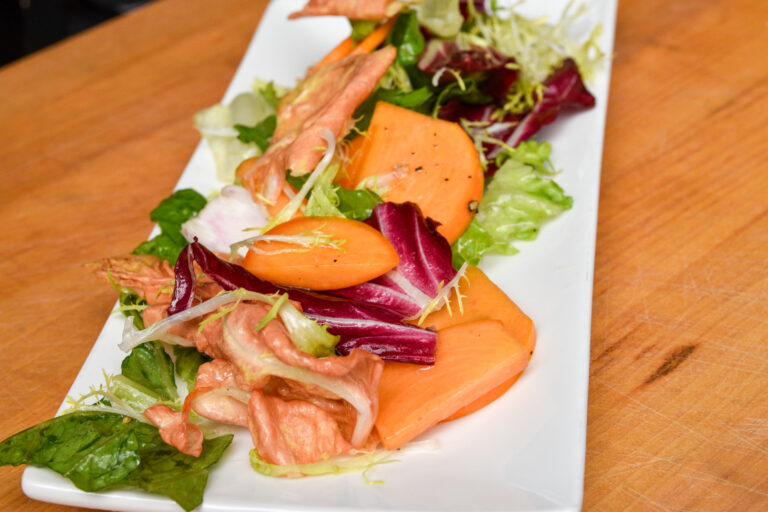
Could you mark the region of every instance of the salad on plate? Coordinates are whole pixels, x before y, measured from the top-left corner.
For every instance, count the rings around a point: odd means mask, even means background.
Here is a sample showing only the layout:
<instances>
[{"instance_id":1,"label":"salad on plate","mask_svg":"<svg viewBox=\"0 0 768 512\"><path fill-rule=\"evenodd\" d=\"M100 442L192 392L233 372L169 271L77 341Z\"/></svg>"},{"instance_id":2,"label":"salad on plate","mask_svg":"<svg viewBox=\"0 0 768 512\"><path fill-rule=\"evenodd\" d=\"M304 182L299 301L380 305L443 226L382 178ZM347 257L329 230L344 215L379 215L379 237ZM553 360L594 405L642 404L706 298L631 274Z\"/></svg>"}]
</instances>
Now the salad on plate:
<instances>
[{"instance_id":1,"label":"salad on plate","mask_svg":"<svg viewBox=\"0 0 768 512\"><path fill-rule=\"evenodd\" d=\"M573 199L559 185L548 142L535 138L543 126L554 123L561 114L596 105L586 85L604 58L596 43L600 27L578 40L568 30L583 12L569 5L556 23L522 17L512 8L476 1L311 0L290 18L328 15L348 17L352 32L291 87L255 79L253 89L198 113L194 122L211 151L222 188L206 198L194 189L178 189L150 212L158 233L128 254L93 263L93 273L120 292L119 311L126 319L119 348L125 353L118 375L108 374L84 396L70 398L66 412L0 442L0 464L29 464L51 468L87 492L129 486L169 497L187 511L201 505L209 471L230 447L233 431L248 431L253 442L249 463L261 475L293 478L372 469L437 424L471 414L505 394L524 371L534 353L537 332L532 321L477 265L486 254L515 254L521 241L532 241L545 224L572 207Z\"/></svg>"}]
</instances>

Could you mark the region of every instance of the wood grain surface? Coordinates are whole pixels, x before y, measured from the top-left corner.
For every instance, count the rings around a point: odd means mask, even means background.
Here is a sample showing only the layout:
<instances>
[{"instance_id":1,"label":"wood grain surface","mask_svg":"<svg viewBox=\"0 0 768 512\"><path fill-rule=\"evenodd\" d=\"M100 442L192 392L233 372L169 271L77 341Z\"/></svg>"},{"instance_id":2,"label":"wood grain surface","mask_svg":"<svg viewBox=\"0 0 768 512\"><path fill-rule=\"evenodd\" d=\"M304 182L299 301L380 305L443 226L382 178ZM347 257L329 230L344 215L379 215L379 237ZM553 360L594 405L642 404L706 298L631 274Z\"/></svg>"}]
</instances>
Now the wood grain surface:
<instances>
[{"instance_id":1,"label":"wood grain surface","mask_svg":"<svg viewBox=\"0 0 768 512\"><path fill-rule=\"evenodd\" d=\"M620 2L605 144L595 275L584 510L768 511L768 12L768 2L757 0L649 0ZM263 11L263 0L162 0L0 70L0 387L0 439L53 415L80 368L115 300L114 293L90 276L82 265L110 254L130 251L152 229L146 213L172 189L199 139L190 122L194 111L218 101L229 83ZM0 467L0 510L53 511L74 509L28 500L20 490L21 467Z\"/></svg>"}]
</instances>

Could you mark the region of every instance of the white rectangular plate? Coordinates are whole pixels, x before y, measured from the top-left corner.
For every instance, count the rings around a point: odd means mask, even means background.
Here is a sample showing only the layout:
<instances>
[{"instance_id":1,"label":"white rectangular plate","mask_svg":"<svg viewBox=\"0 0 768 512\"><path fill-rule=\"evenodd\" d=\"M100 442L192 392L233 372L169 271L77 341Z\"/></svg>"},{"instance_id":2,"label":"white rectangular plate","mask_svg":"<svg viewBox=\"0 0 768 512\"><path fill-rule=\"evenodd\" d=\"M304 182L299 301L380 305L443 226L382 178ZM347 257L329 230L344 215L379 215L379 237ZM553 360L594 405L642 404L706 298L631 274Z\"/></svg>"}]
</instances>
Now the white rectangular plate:
<instances>
[{"instance_id":1,"label":"white rectangular plate","mask_svg":"<svg viewBox=\"0 0 768 512\"><path fill-rule=\"evenodd\" d=\"M369 486L360 474L282 480L263 477L250 468L247 455L252 446L248 431L240 430L220 463L211 472L202 511L288 510L465 511L575 511L581 507L584 467L592 287L599 181L610 66L609 61L590 88L597 99L596 108L574 115L564 115L540 135L552 143L554 165L564 171L556 179L574 199L574 207L544 229L535 243L519 243L520 253L512 257L486 257L482 266L493 280L534 319L539 339L530 366L509 393L474 415L433 428L422 438L436 440L440 448L433 451L403 453L397 462L370 469L368 476L384 483ZM286 15L302 6L301 0L279 0L269 6L223 101L249 89L255 76L289 86L349 32L345 19L323 17L288 22ZM125 490L86 494L52 471L29 467L22 478L23 491L31 498L75 506L126 511L177 511L181 508L166 498ZM123 323L119 315L111 316L68 394L79 397L92 385L103 382L102 370L118 374L123 355L117 348ZM200 143L178 183L179 188L193 187L204 194L219 188L209 150ZM585 31L600 22L604 29L600 43L606 55L612 55L616 0L590 0L588 12L578 28ZM567 0L542 0L523 5L525 15L547 15L556 20Z\"/></svg>"}]
</instances>

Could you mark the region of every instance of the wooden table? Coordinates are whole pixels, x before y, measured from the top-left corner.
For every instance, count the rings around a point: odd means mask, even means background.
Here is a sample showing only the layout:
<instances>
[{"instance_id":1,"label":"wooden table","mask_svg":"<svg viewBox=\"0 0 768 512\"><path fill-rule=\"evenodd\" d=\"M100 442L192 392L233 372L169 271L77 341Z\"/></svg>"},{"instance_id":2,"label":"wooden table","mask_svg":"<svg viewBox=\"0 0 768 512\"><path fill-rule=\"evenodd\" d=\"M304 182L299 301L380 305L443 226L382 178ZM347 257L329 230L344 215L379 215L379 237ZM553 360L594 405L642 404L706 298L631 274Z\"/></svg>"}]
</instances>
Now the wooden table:
<instances>
[{"instance_id":1,"label":"wooden table","mask_svg":"<svg viewBox=\"0 0 768 512\"><path fill-rule=\"evenodd\" d=\"M589 414L584 508L590 510L768 510L768 95L768 3L758 0L647 0L620 4L606 136L595 275ZM163 0L0 70L0 252L0 405L0 439L53 415L89 351L116 297L112 291L91 277L82 265L111 253L129 252L152 228L146 214L172 188L198 140L190 119L195 111L220 99L260 18L265 2L250 0ZM21 468L0 468L0 510L72 510L26 499L19 486Z\"/></svg>"}]
</instances>

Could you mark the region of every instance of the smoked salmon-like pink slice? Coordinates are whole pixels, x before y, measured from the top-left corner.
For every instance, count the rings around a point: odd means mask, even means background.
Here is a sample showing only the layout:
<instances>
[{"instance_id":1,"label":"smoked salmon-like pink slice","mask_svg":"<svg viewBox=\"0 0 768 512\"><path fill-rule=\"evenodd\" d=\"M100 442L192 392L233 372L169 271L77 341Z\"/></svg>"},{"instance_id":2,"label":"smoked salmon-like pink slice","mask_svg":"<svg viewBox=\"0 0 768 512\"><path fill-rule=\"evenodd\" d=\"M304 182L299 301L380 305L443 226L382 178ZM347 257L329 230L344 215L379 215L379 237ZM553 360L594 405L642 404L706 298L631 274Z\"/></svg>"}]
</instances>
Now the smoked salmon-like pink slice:
<instances>
[{"instance_id":1,"label":"smoked salmon-like pink slice","mask_svg":"<svg viewBox=\"0 0 768 512\"><path fill-rule=\"evenodd\" d=\"M322 134L328 129L338 141L350 130L354 111L372 92L379 81L396 57L396 48L389 46L370 54L348 56L341 60L324 65L307 77L281 99L277 112L277 125L271 145L263 155L251 165L237 168L237 177L257 200L265 198L272 203L277 200L283 188L286 170L290 169L293 175L301 175L311 172L320 161L328 145Z\"/></svg>"},{"instance_id":2,"label":"smoked salmon-like pink slice","mask_svg":"<svg viewBox=\"0 0 768 512\"><path fill-rule=\"evenodd\" d=\"M87 265L97 277L103 279L111 284L130 289L146 300L151 305L160 304L167 308L173 291L174 276L174 270L167 261L158 258L152 255L143 255L132 254L124 256L109 258ZM196 281L196 292L198 300L205 300L214 296L221 291L221 287L204 275ZM196 266L197 274L201 273L200 269Z\"/></svg>"},{"instance_id":3,"label":"smoked salmon-like pink slice","mask_svg":"<svg viewBox=\"0 0 768 512\"><path fill-rule=\"evenodd\" d=\"M167 443L177 448L180 452L197 457L199 457L202 451L203 435L199 426L187 422L188 412L174 411L167 406L158 404L149 408L144 411L144 415L154 424L158 427L161 438Z\"/></svg>"},{"instance_id":4,"label":"smoked salmon-like pink slice","mask_svg":"<svg viewBox=\"0 0 768 512\"><path fill-rule=\"evenodd\" d=\"M261 316L253 308L267 309L259 304L242 304L222 319L223 337L218 349L238 369L253 388L261 388L264 377L270 376L298 382L315 394L326 397L343 399L350 403L357 413L355 426L349 442L358 448L365 443L372 429L378 410L378 386L384 364L379 357L359 349L343 357L316 358L299 350L290 340L281 322L273 320L260 330L256 330Z\"/></svg>"},{"instance_id":5,"label":"smoked salmon-like pink slice","mask_svg":"<svg viewBox=\"0 0 768 512\"><path fill-rule=\"evenodd\" d=\"M128 288L145 298L149 304L166 303L170 301L170 295L173 290L174 271L168 262L151 255L126 255L128 256L108 258L88 265L96 276L120 287Z\"/></svg>"},{"instance_id":6,"label":"smoked salmon-like pink slice","mask_svg":"<svg viewBox=\"0 0 768 512\"><path fill-rule=\"evenodd\" d=\"M406 3L398 0L309 0L302 10L293 13L289 15L289 19L294 19L309 16L336 15L345 16L351 19L364 20L377 20L391 17L398 13Z\"/></svg>"},{"instance_id":7,"label":"smoked salmon-like pink slice","mask_svg":"<svg viewBox=\"0 0 768 512\"><path fill-rule=\"evenodd\" d=\"M249 426L254 444L261 458L272 464L305 464L318 461L331 456L348 453L353 450L352 446L342 435L338 425L332 416L319 407L307 401L299 400L284 401L280 398L265 395L259 391L253 391L248 407Z\"/></svg>"},{"instance_id":8,"label":"smoked salmon-like pink slice","mask_svg":"<svg viewBox=\"0 0 768 512\"><path fill-rule=\"evenodd\" d=\"M200 366L197 372L194 389L190 394L189 407L201 416L218 422L248 427L247 410L247 402L224 392L217 392L217 390L242 390L248 388L232 364L222 359L216 359ZM245 392L237 394L246 395Z\"/></svg>"}]
</instances>

